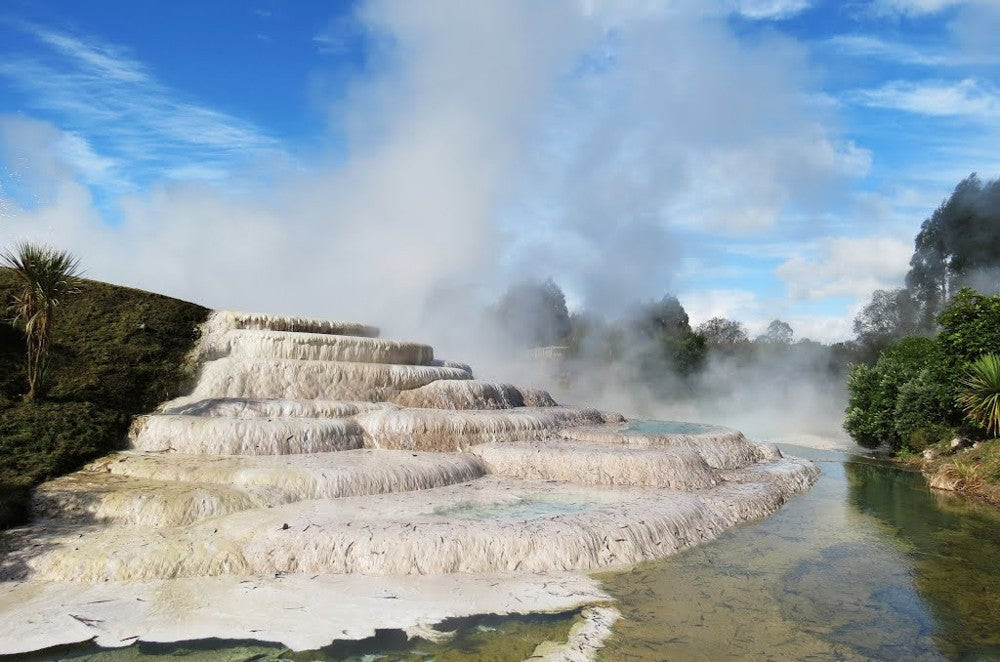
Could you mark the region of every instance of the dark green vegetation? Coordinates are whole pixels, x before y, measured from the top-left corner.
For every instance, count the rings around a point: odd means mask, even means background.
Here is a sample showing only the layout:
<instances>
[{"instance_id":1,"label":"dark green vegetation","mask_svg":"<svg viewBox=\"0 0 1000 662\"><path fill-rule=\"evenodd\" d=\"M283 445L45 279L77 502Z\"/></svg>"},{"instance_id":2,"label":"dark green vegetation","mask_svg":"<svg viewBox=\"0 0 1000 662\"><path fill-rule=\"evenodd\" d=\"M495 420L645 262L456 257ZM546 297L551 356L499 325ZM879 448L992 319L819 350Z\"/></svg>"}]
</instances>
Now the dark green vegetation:
<instances>
[{"instance_id":1,"label":"dark green vegetation","mask_svg":"<svg viewBox=\"0 0 1000 662\"><path fill-rule=\"evenodd\" d=\"M935 477L935 484L968 491L1000 504L1000 442L994 439L1000 431L1000 295L1000 194L1000 180L982 184L974 175L961 182L950 197L923 224L917 238L905 289L878 292L856 320L858 356L866 361L853 365L849 378L850 397L844 427L858 443L871 449L884 444L904 459L927 449L923 470ZM966 449L968 443L950 444L955 437L979 442L976 448Z\"/></svg>"},{"instance_id":2,"label":"dark green vegetation","mask_svg":"<svg viewBox=\"0 0 1000 662\"><path fill-rule=\"evenodd\" d=\"M984 355L969 364L967 374L960 379L957 397L958 403L966 413L967 417L981 427L994 437L1000 435L1000 356L991 353Z\"/></svg>"},{"instance_id":3,"label":"dark green vegetation","mask_svg":"<svg viewBox=\"0 0 1000 662\"><path fill-rule=\"evenodd\" d=\"M938 319L942 329L934 338L910 337L897 341L883 350L873 365L859 363L852 368L849 380L850 399L845 420L845 428L859 444L871 448L886 444L896 453L918 452L930 445L953 437L958 434L974 439L985 439L996 431L990 429L989 403L996 393L997 383L981 383L978 391L971 391L969 385L970 373L988 352L1000 350L1000 296L985 296L966 288L959 292ZM980 408L962 408L967 401L975 403L977 394L986 416L979 415Z\"/></svg>"},{"instance_id":4,"label":"dark green vegetation","mask_svg":"<svg viewBox=\"0 0 1000 662\"><path fill-rule=\"evenodd\" d=\"M206 317L209 310L197 305L143 291L81 279L77 293L63 300L51 329L46 397L31 402L23 399L29 387L26 372L26 345L23 330L6 321L0 322L0 525L8 525L26 518L28 489L46 479L78 468L87 461L122 446L133 415L153 410L160 402L180 394L190 376L183 360L196 339L196 328ZM0 301L9 302L19 287L16 275L9 269L0 269Z\"/></svg>"}]
</instances>

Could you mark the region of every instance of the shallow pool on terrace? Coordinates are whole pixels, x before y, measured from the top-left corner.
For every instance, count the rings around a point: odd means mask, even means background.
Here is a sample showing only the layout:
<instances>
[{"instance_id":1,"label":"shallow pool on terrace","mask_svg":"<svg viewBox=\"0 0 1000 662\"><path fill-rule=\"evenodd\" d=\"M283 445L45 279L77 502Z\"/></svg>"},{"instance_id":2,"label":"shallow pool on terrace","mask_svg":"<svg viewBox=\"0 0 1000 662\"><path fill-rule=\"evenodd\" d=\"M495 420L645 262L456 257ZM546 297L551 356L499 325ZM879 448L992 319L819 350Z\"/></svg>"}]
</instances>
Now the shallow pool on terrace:
<instances>
[{"instance_id":1,"label":"shallow pool on terrace","mask_svg":"<svg viewBox=\"0 0 1000 662\"><path fill-rule=\"evenodd\" d=\"M529 496L515 501L478 503L479 502L464 502L443 508L438 508L433 511L433 515L446 518L479 520L500 519L526 520L542 517L580 512L593 506L596 502L581 500L570 501L538 496Z\"/></svg>"},{"instance_id":2,"label":"shallow pool on terrace","mask_svg":"<svg viewBox=\"0 0 1000 662\"><path fill-rule=\"evenodd\" d=\"M665 435L671 434L686 435L694 435L718 432L724 429L717 426L697 423L674 421L632 421L624 431L626 434Z\"/></svg>"}]
</instances>

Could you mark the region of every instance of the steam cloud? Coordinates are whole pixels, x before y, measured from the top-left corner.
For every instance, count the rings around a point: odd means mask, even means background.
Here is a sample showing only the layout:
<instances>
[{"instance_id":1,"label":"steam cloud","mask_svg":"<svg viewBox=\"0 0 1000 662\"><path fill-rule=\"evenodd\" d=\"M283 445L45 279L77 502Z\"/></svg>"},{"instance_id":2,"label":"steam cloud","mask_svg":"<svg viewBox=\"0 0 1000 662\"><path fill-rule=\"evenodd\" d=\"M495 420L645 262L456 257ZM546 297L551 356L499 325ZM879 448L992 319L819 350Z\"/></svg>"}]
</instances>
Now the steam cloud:
<instances>
[{"instance_id":1,"label":"steam cloud","mask_svg":"<svg viewBox=\"0 0 1000 662\"><path fill-rule=\"evenodd\" d=\"M775 35L744 41L726 26L726 11L697 2L666 3L662 6L511 0L477 2L372 0L359 6L355 18L366 30L387 37L376 42L377 75L353 82L345 98L329 109L337 127L347 133L346 155L276 173L266 168L236 173L223 185L163 181L142 192L121 194L115 201L121 218L103 219L90 185L100 180L102 160L87 144L46 122L20 117L0 117L0 135L6 156L39 203L26 206L0 191L0 243L32 238L68 248L83 259L88 276L166 293L217 307L364 320L382 326L386 335L430 341L444 353L501 371L478 324L481 310L514 279L551 276L567 290L571 303L612 315L671 290L685 236L693 232L744 233L770 227L785 208L813 209L836 192L842 178L867 168L865 152L839 144L809 101L806 58L799 45ZM624 402L628 414L640 408Z\"/></svg>"}]
</instances>

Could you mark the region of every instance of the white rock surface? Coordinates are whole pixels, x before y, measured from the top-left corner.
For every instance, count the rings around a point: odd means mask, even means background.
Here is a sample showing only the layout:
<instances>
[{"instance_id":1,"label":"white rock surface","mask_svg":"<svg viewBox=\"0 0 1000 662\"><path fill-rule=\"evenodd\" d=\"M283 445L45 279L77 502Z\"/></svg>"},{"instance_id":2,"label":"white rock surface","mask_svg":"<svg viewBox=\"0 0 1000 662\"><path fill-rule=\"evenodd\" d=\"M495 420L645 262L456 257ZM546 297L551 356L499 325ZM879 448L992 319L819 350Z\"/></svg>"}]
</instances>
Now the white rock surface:
<instances>
[{"instance_id":1,"label":"white rock surface","mask_svg":"<svg viewBox=\"0 0 1000 662\"><path fill-rule=\"evenodd\" d=\"M407 407L458 410L486 410L509 409L519 407L538 407L557 406L550 394L540 389L521 389L511 384L474 380L438 380L420 388L404 391L392 398L392 402Z\"/></svg>"},{"instance_id":2,"label":"white rock surface","mask_svg":"<svg viewBox=\"0 0 1000 662\"><path fill-rule=\"evenodd\" d=\"M161 528L190 523L202 519L253 508L268 508L298 501L427 489L473 480L485 474L480 460L470 455L392 451L352 450L344 452L277 456L215 456L133 452L117 453L95 461L82 470L46 483L34 493L35 516L76 519L87 518Z\"/></svg>"},{"instance_id":3,"label":"white rock surface","mask_svg":"<svg viewBox=\"0 0 1000 662\"><path fill-rule=\"evenodd\" d=\"M608 600L583 572L631 565L710 540L737 523L765 517L817 479L817 467L749 441L738 430L713 429L701 434L633 434L620 414L557 405L546 392L474 379L467 365L436 360L427 345L378 339L376 328L352 323L224 312L211 315L195 355L202 367L194 391L137 420L132 435L133 451L114 454L37 489L35 523L0 535L0 654L92 639L104 645L214 637L279 641L299 650L371 635L376 628L424 629L448 616L569 609ZM535 651L548 659L587 659L600 647L616 615L602 606L585 611L563 646Z\"/></svg>"},{"instance_id":4,"label":"white rock surface","mask_svg":"<svg viewBox=\"0 0 1000 662\"><path fill-rule=\"evenodd\" d=\"M50 583L0 583L0 654L18 654L62 644L92 641L104 647L128 646L136 641L164 642L210 638L277 641L295 650L313 650L337 641L374 637L376 629L407 629L430 626L448 618L486 613L501 614L566 611L589 603L609 601L597 581L576 573L498 574L484 575L389 576L333 575L246 576L198 578L165 581L86 584Z\"/></svg>"}]
</instances>

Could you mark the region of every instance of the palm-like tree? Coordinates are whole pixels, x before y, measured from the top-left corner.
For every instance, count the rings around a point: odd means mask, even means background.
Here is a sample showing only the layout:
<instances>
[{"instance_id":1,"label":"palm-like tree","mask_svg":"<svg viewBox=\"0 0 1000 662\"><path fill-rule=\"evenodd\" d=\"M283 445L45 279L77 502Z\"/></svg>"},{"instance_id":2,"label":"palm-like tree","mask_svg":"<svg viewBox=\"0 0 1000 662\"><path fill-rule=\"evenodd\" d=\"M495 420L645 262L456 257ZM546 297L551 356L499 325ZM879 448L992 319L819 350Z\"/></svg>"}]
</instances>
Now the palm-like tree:
<instances>
[{"instance_id":1,"label":"palm-like tree","mask_svg":"<svg viewBox=\"0 0 1000 662\"><path fill-rule=\"evenodd\" d=\"M65 296L75 293L79 272L79 260L65 251L59 251L50 247L23 242L15 245L14 249L0 252L0 264L9 267L17 277L18 285L9 309L13 314L14 321L23 325L26 337L27 355L28 392L25 396L25 400L34 400L41 389L47 363L47 354L53 321L58 307Z\"/></svg>"},{"instance_id":2,"label":"palm-like tree","mask_svg":"<svg viewBox=\"0 0 1000 662\"><path fill-rule=\"evenodd\" d=\"M986 354L971 363L966 373L961 379L957 398L958 402L969 418L986 429L988 433L994 436L1000 436L1000 356L993 354Z\"/></svg>"}]
</instances>

